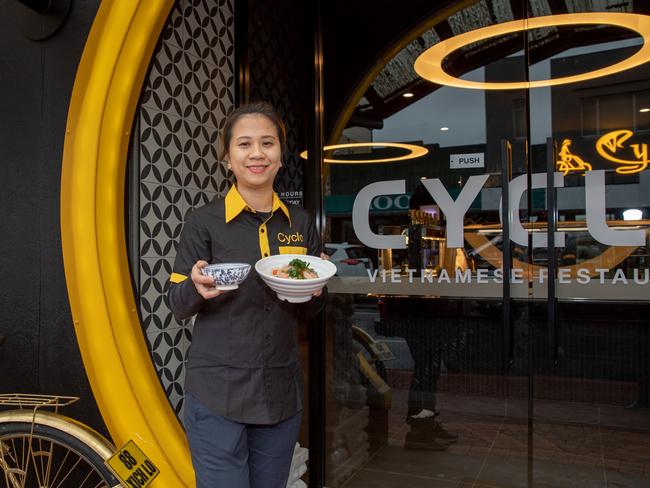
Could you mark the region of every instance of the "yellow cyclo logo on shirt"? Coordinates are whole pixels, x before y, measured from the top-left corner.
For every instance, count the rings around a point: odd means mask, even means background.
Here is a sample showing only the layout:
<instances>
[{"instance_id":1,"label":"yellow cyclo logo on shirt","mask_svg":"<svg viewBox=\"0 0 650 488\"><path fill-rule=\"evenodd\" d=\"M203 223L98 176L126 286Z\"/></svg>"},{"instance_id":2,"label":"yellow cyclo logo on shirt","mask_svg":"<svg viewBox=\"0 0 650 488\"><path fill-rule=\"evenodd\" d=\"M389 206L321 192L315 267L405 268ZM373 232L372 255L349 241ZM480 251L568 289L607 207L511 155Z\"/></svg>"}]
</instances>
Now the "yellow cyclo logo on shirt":
<instances>
[{"instance_id":1,"label":"yellow cyclo logo on shirt","mask_svg":"<svg viewBox=\"0 0 650 488\"><path fill-rule=\"evenodd\" d=\"M305 241L303 235L298 232L291 234L285 234L281 232L278 232L277 237L278 242L287 244L292 243L301 243Z\"/></svg>"}]
</instances>

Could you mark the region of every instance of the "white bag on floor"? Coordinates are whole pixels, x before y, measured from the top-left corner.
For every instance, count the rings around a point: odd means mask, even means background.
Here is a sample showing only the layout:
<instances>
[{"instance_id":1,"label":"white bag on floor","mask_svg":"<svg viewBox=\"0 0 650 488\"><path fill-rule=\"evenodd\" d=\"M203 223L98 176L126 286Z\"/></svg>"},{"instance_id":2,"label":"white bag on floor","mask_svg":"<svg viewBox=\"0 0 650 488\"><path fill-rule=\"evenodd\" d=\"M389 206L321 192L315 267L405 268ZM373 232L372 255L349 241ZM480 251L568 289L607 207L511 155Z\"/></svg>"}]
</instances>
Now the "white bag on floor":
<instances>
[{"instance_id":1,"label":"white bag on floor","mask_svg":"<svg viewBox=\"0 0 650 488\"><path fill-rule=\"evenodd\" d=\"M296 443L294 450L290 472L286 487L289 488L307 488L307 484L300 479L307 470L307 462L309 458L309 454L308 449L301 447L299 443Z\"/></svg>"},{"instance_id":2,"label":"white bag on floor","mask_svg":"<svg viewBox=\"0 0 650 488\"><path fill-rule=\"evenodd\" d=\"M307 484L303 481L299 479L290 486L288 484L288 488L307 488Z\"/></svg>"}]
</instances>

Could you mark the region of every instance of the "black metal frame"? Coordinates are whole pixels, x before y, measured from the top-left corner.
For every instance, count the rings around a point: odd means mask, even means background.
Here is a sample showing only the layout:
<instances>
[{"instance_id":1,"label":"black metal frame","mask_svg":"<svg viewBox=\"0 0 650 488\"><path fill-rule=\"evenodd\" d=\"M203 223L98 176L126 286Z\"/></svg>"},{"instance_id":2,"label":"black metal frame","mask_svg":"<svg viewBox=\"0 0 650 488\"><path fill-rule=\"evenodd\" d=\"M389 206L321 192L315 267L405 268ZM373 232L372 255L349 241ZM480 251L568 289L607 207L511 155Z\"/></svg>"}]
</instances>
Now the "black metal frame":
<instances>
[{"instance_id":1,"label":"black metal frame","mask_svg":"<svg viewBox=\"0 0 650 488\"><path fill-rule=\"evenodd\" d=\"M248 19L249 15L248 0L235 0L234 5L234 33L235 37L234 41L235 53L235 72L237 75L237 82L235 85L235 100L236 105L240 105L249 102L250 96L250 62L248 52Z\"/></svg>"},{"instance_id":2,"label":"black metal frame","mask_svg":"<svg viewBox=\"0 0 650 488\"><path fill-rule=\"evenodd\" d=\"M558 339L558 312L555 282L557 271L557 254L555 250L555 232L557 227L558 215L556 192L554 181L555 168L557 157L557 148L553 139L548 137L546 145L547 171L546 199L547 209L547 266L548 270L547 291L547 301L548 343L553 352L553 362L556 366L559 360Z\"/></svg>"},{"instance_id":3,"label":"black metal frame","mask_svg":"<svg viewBox=\"0 0 650 488\"><path fill-rule=\"evenodd\" d=\"M534 397L535 393L534 366L534 343L535 329L533 319L534 312L532 271L534 249L533 244L533 232L527 232L527 263L529 271L528 277L527 312L528 345L527 350L528 359L527 363L528 373L528 416L527 423L528 427L527 440L527 480L529 488L534 486ZM531 136L531 121L530 90L525 90L526 125L525 154L526 165L527 197L526 202L527 218L531 223L532 203L532 154L530 150ZM526 83L530 81L530 69L531 64L530 51L530 41L528 33L524 32L523 36L524 44L524 58L525 62L524 77ZM522 0L524 15L524 19L530 18L529 4L527 0Z\"/></svg>"},{"instance_id":4,"label":"black metal frame","mask_svg":"<svg viewBox=\"0 0 650 488\"><path fill-rule=\"evenodd\" d=\"M501 160L502 166L501 170L502 204L502 261L503 279L502 290L503 331L504 337L502 358L504 358L503 371L507 371L511 366L513 358L513 332L512 309L512 302L510 286L510 278L512 267L512 244L510 239L509 200L509 183L512 178L512 144L507 140L503 140L501 144Z\"/></svg>"},{"instance_id":5,"label":"black metal frame","mask_svg":"<svg viewBox=\"0 0 650 488\"><path fill-rule=\"evenodd\" d=\"M321 24L321 0L311 2L310 16L313 27L313 65L310 102L314 110L309 119L307 144L309 157L306 164L310 166L304 173L304 201L306 209L310 211L315 218L317 230L321 235L324 227L323 182L324 109L323 42ZM324 311L310 321L308 334L309 348L309 409L309 485L320 488L325 484L325 431L326 401L325 378L326 342L325 313Z\"/></svg>"}]
</instances>

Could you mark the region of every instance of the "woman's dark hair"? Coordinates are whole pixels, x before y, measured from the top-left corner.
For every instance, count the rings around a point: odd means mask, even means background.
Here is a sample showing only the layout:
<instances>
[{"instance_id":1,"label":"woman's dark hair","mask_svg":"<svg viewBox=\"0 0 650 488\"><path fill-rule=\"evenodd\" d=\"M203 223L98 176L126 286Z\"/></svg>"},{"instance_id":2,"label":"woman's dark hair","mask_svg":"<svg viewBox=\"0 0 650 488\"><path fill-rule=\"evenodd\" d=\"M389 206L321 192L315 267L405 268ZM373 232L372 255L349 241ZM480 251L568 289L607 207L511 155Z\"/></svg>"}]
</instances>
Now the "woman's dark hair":
<instances>
[{"instance_id":1,"label":"woman's dark hair","mask_svg":"<svg viewBox=\"0 0 650 488\"><path fill-rule=\"evenodd\" d=\"M228 115L224 124L221 137L221 145L219 157L222 161L226 157L232 136L232 128L240 117L247 115L261 115L267 117L276 127L282 152L284 154L286 147L286 128L281 118L273 106L266 102L252 102L238 107Z\"/></svg>"}]
</instances>

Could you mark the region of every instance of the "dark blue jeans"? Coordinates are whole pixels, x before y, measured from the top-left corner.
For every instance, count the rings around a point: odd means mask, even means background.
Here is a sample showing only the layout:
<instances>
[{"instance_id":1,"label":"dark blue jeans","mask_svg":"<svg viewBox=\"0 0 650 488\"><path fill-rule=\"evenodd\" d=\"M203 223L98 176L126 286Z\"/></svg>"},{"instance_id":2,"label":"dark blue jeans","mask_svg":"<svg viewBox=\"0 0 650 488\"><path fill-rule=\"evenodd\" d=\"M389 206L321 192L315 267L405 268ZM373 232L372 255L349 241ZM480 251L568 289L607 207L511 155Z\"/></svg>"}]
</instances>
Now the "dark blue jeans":
<instances>
[{"instance_id":1,"label":"dark blue jeans","mask_svg":"<svg viewBox=\"0 0 650 488\"><path fill-rule=\"evenodd\" d=\"M277 424L267 425L244 424L231 421L211 411L190 394L185 394L184 422L196 478L196 488L285 488L300 427L302 412Z\"/></svg>"}]
</instances>

